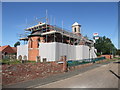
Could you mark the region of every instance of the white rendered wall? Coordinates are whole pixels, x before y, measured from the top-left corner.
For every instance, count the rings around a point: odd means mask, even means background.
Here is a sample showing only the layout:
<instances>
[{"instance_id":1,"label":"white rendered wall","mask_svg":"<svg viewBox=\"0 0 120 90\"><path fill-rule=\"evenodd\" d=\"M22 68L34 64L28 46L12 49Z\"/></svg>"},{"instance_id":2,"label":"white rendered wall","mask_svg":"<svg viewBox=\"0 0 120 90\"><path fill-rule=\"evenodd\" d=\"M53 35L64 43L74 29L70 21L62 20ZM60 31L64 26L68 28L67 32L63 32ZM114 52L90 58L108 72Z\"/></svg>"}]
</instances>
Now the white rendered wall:
<instances>
[{"instance_id":1,"label":"white rendered wall","mask_svg":"<svg viewBox=\"0 0 120 90\"><path fill-rule=\"evenodd\" d=\"M27 56L27 61L28 59L28 44L25 45L23 45L17 46L17 58L18 60L18 56L21 55L22 56L22 60L25 55Z\"/></svg>"}]
</instances>

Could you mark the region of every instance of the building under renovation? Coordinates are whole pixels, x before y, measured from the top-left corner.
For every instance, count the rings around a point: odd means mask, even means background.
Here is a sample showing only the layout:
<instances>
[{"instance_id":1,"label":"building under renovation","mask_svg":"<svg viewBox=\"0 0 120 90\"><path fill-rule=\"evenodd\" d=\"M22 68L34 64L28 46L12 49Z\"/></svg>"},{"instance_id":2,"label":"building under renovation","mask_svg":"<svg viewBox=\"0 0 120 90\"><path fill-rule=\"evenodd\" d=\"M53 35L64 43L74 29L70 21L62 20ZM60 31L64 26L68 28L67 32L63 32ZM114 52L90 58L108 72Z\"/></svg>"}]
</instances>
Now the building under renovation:
<instances>
[{"instance_id":1,"label":"building under renovation","mask_svg":"<svg viewBox=\"0 0 120 90\"><path fill-rule=\"evenodd\" d=\"M55 61L60 60L61 56L66 56L67 58L67 60L81 60L85 59L96 58L96 49L94 47L94 42L91 40L86 39L88 38L83 37L81 33L80 34L81 29L81 25L76 22L71 26L72 32L69 32L66 30L57 26L48 24L46 23L39 22L38 24L31 27L25 29L25 30L30 32L30 33L27 37L19 39L22 40L27 41L27 44L18 46L17 49L17 58L22 57L23 61L25 59L33 61L37 61L39 60L40 62Z\"/></svg>"}]
</instances>

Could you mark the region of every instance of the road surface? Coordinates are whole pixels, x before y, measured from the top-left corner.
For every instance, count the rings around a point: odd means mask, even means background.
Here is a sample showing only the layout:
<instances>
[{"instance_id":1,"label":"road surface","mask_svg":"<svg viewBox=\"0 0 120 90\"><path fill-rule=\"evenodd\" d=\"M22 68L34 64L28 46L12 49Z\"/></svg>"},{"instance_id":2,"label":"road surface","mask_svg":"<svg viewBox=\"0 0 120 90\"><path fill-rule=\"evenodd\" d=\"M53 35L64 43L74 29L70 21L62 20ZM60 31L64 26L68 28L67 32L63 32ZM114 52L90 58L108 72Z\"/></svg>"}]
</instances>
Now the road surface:
<instances>
[{"instance_id":1,"label":"road surface","mask_svg":"<svg viewBox=\"0 0 120 90\"><path fill-rule=\"evenodd\" d=\"M94 69L88 71L77 75L69 78L58 81L44 85L40 86L36 86L35 88L118 88L119 85L118 84L119 77L117 77L118 75L118 65L120 64L116 63L111 63L104 65L100 67L98 67Z\"/></svg>"}]
</instances>

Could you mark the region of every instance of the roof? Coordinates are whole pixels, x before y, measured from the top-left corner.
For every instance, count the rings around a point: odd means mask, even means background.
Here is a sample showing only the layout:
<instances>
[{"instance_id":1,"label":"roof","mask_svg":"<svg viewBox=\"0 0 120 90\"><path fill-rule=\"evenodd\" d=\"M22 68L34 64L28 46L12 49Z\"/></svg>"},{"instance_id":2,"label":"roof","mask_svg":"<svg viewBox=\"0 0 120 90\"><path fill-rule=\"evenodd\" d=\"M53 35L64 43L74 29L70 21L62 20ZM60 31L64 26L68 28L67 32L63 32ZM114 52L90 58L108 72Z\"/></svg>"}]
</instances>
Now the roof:
<instances>
[{"instance_id":1,"label":"roof","mask_svg":"<svg viewBox=\"0 0 120 90\"><path fill-rule=\"evenodd\" d=\"M10 47L12 48L14 52L17 52L17 48L15 47Z\"/></svg>"},{"instance_id":2,"label":"roof","mask_svg":"<svg viewBox=\"0 0 120 90\"><path fill-rule=\"evenodd\" d=\"M17 52L17 48L15 47L11 47L8 45L4 45L6 46L1 46L0 48L0 52L4 53L5 52L10 53L8 54L12 53L16 53Z\"/></svg>"},{"instance_id":3,"label":"roof","mask_svg":"<svg viewBox=\"0 0 120 90\"><path fill-rule=\"evenodd\" d=\"M6 46L1 46L0 49L0 51L2 51L6 48L10 46L8 45L4 45Z\"/></svg>"},{"instance_id":4,"label":"roof","mask_svg":"<svg viewBox=\"0 0 120 90\"><path fill-rule=\"evenodd\" d=\"M77 22L76 22L71 26L76 26L81 25Z\"/></svg>"}]
</instances>

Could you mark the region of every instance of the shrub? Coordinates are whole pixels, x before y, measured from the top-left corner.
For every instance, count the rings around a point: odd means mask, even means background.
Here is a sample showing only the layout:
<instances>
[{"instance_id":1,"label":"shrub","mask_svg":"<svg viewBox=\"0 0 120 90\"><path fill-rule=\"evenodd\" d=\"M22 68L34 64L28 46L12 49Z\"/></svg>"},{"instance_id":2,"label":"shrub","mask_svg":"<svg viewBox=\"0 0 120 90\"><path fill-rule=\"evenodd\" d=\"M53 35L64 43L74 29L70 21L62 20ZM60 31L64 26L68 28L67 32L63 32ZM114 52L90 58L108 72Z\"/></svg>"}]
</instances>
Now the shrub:
<instances>
[{"instance_id":1,"label":"shrub","mask_svg":"<svg viewBox=\"0 0 120 90\"><path fill-rule=\"evenodd\" d=\"M98 56L102 55L100 53L96 53L97 57Z\"/></svg>"}]
</instances>

